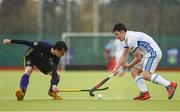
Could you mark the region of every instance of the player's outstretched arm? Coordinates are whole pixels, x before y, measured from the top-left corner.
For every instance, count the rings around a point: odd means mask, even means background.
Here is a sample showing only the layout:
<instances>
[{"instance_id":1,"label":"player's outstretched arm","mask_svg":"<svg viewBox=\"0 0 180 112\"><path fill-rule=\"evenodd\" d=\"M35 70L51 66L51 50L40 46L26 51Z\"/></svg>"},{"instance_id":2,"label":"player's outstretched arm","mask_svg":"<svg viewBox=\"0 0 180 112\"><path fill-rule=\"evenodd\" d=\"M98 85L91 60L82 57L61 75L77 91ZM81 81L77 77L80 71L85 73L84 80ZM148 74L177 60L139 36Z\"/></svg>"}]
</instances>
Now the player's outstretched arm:
<instances>
[{"instance_id":1,"label":"player's outstretched arm","mask_svg":"<svg viewBox=\"0 0 180 112\"><path fill-rule=\"evenodd\" d=\"M3 39L3 45L7 45L11 43L11 40L9 39Z\"/></svg>"},{"instance_id":2,"label":"player's outstretched arm","mask_svg":"<svg viewBox=\"0 0 180 112\"><path fill-rule=\"evenodd\" d=\"M12 43L13 44L21 44L26 45L32 47L33 47L37 46L37 42L33 42L24 40L14 40L8 39L4 39L3 42L4 45L7 45Z\"/></svg>"}]
</instances>

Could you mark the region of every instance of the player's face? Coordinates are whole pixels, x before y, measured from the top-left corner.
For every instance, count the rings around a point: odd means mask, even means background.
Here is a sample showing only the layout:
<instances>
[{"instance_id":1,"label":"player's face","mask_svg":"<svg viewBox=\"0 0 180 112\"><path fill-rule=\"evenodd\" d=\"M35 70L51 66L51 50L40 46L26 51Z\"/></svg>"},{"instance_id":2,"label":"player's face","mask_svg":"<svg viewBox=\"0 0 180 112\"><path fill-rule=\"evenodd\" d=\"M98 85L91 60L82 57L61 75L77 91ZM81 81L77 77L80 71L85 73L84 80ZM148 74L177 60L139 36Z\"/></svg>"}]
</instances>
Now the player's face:
<instances>
[{"instance_id":1,"label":"player's face","mask_svg":"<svg viewBox=\"0 0 180 112\"><path fill-rule=\"evenodd\" d=\"M117 40L118 38L121 42L122 41L125 39L125 32L123 31L115 31L114 34Z\"/></svg>"},{"instance_id":2,"label":"player's face","mask_svg":"<svg viewBox=\"0 0 180 112\"><path fill-rule=\"evenodd\" d=\"M55 49L54 51L54 55L56 55L58 57L62 57L64 55L64 51L59 50Z\"/></svg>"}]
</instances>

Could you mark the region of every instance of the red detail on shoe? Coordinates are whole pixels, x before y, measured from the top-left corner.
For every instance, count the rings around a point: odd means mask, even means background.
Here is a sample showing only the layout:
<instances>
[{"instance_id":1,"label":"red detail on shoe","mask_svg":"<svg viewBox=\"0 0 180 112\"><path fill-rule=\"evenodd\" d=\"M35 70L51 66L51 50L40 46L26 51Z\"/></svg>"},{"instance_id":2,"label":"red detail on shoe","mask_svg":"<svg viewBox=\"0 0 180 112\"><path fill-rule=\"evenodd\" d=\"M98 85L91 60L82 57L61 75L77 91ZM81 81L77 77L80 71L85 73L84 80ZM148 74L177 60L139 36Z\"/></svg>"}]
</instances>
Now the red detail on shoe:
<instances>
[{"instance_id":1,"label":"red detail on shoe","mask_svg":"<svg viewBox=\"0 0 180 112\"><path fill-rule=\"evenodd\" d=\"M17 98L18 101L23 101L24 97L24 94L21 89L18 89L15 94Z\"/></svg>"},{"instance_id":2,"label":"red detail on shoe","mask_svg":"<svg viewBox=\"0 0 180 112\"><path fill-rule=\"evenodd\" d=\"M174 96L175 91L177 87L177 83L175 82L171 82L171 84L166 88L168 93L168 98L169 100L173 98L172 97Z\"/></svg>"},{"instance_id":3,"label":"red detail on shoe","mask_svg":"<svg viewBox=\"0 0 180 112\"><path fill-rule=\"evenodd\" d=\"M146 100L150 98L151 98L150 94L147 90L147 92L142 93L144 92L140 92L139 96L135 97L134 96L134 100Z\"/></svg>"}]
</instances>

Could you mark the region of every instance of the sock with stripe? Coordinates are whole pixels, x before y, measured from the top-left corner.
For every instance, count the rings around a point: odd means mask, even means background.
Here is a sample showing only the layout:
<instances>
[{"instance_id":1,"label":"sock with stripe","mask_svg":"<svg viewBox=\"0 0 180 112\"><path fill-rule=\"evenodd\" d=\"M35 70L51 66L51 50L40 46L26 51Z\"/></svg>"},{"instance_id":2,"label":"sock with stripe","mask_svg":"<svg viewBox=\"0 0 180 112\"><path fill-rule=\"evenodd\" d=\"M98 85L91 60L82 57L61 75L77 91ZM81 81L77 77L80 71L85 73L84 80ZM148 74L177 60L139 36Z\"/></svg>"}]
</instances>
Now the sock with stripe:
<instances>
[{"instance_id":1,"label":"sock with stripe","mask_svg":"<svg viewBox=\"0 0 180 112\"><path fill-rule=\"evenodd\" d=\"M165 87L169 86L170 84L171 83L159 75L155 74L152 74L151 79L152 82L158 84L163 85Z\"/></svg>"},{"instance_id":2,"label":"sock with stripe","mask_svg":"<svg viewBox=\"0 0 180 112\"><path fill-rule=\"evenodd\" d=\"M143 91L143 93L148 91L148 90L145 84L144 78L141 76L139 75L135 77L135 81L139 88L142 93Z\"/></svg>"}]
</instances>

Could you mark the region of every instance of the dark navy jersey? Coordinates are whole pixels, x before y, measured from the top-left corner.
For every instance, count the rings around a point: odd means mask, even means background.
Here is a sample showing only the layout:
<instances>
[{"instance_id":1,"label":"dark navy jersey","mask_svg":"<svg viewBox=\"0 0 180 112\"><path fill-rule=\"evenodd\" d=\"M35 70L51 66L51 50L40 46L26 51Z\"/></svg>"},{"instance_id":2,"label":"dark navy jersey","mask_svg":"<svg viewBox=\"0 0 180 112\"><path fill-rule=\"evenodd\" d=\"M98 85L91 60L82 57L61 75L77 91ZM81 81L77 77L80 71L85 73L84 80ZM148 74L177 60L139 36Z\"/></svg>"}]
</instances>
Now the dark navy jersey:
<instances>
[{"instance_id":1,"label":"dark navy jersey","mask_svg":"<svg viewBox=\"0 0 180 112\"><path fill-rule=\"evenodd\" d=\"M48 63L52 63L52 65L58 65L59 61L59 57L57 57L54 55L52 55L51 50L53 46L49 43L45 41L41 41L33 44L36 44L32 46L34 47L29 46L31 47L27 49L24 55L28 58L28 57L33 58L33 60L46 62Z\"/></svg>"},{"instance_id":2,"label":"dark navy jersey","mask_svg":"<svg viewBox=\"0 0 180 112\"><path fill-rule=\"evenodd\" d=\"M53 45L52 45L46 41L33 42L22 40L11 40L11 43L19 44L23 44L28 46L30 47L26 50L25 55L26 58L30 58L34 61L39 63L43 62L41 63L50 63L52 65L51 69L52 67L51 71L48 72L52 72L52 79L54 83L56 82L57 78L57 69L59 62L59 57L56 56L51 53L51 48L52 50Z\"/></svg>"}]
</instances>

